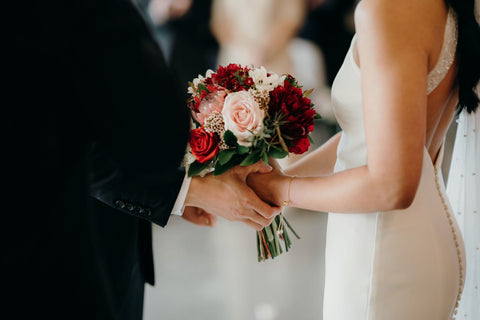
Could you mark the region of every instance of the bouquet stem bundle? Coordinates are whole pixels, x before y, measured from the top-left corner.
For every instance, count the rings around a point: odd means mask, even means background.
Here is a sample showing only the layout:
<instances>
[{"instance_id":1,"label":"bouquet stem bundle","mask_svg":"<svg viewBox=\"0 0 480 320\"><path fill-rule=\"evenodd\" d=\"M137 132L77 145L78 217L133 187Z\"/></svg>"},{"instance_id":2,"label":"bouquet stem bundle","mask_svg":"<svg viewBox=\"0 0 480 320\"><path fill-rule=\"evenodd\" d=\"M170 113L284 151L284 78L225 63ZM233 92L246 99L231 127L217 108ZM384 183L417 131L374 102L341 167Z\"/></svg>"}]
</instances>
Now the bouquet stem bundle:
<instances>
[{"instance_id":1,"label":"bouquet stem bundle","mask_svg":"<svg viewBox=\"0 0 480 320\"><path fill-rule=\"evenodd\" d=\"M287 253L292 243L285 226L287 226L297 239L301 239L288 222L285 217L283 210L280 215L276 216L271 224L260 231L257 232L257 245L258 261L261 262L266 260L269 258L273 259L283 253L284 249ZM281 242L283 242L283 250L282 247Z\"/></svg>"}]
</instances>

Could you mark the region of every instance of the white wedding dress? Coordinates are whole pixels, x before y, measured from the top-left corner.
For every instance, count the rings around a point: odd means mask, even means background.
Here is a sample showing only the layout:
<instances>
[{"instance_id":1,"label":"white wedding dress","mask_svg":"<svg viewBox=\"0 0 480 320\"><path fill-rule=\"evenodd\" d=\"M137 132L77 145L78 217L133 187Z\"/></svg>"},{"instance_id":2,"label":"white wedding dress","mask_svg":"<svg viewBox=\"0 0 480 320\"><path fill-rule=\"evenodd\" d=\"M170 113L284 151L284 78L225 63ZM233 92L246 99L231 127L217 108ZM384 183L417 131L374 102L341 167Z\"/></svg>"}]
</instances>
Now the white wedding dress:
<instances>
[{"instance_id":1,"label":"white wedding dress","mask_svg":"<svg viewBox=\"0 0 480 320\"><path fill-rule=\"evenodd\" d=\"M326 244L326 265L324 301L324 320L444 320L452 318L457 303L461 296L465 274L465 252L463 240L446 195L440 166L443 155L443 147L434 164L425 147L422 174L418 190L412 205L407 210L359 214L329 213ZM344 132L338 146L335 172L366 165L367 157L363 119L360 70L353 59L354 37L349 51L332 87L332 96L336 117ZM453 61L456 48L457 27L455 13L450 10L446 23L443 46L438 64L429 74L429 93L433 91L445 76Z\"/></svg>"}]
</instances>

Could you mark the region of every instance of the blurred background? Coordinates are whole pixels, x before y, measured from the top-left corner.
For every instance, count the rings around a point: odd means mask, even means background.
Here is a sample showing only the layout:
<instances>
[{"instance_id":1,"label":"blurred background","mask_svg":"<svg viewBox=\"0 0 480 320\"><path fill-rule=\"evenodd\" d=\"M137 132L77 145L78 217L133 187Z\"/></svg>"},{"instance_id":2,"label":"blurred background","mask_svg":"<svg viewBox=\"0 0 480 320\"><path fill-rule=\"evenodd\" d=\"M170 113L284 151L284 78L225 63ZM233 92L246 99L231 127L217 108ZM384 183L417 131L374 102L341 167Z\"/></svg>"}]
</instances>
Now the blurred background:
<instances>
[{"instance_id":1,"label":"blurred background","mask_svg":"<svg viewBox=\"0 0 480 320\"><path fill-rule=\"evenodd\" d=\"M166 229L153 225L153 245L155 261L156 286L145 286L144 320L202 319L215 320L296 320L322 319L325 237L327 214L287 208L286 216L302 239L293 239L292 249L274 260L258 263L257 259L255 231L241 224L220 219L215 228L200 228L172 215ZM354 33L353 12L357 0L136 0L137 5L148 21L170 67L178 77L179 85L185 88L185 99L188 82L210 69L230 63L238 63L244 65L265 66L267 70L282 74L289 73L296 77L305 89L315 88L311 98L322 118L315 123L312 151L339 130L333 114L330 98L330 87L347 51ZM453 124L448 137L444 163L444 177L448 177L449 157L455 128ZM297 160L299 156L282 160L281 165L286 166Z\"/></svg>"}]
</instances>

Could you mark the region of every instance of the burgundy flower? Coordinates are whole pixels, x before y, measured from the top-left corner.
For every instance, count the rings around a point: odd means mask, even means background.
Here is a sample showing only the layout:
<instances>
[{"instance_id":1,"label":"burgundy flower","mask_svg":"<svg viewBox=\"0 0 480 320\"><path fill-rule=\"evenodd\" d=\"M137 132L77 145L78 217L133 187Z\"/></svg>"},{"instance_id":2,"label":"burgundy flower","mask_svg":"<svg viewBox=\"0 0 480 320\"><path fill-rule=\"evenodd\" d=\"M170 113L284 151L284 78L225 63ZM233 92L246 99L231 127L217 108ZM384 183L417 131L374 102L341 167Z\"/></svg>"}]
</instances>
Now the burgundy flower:
<instances>
[{"instance_id":1,"label":"burgundy flower","mask_svg":"<svg viewBox=\"0 0 480 320\"><path fill-rule=\"evenodd\" d=\"M218 85L230 91L235 92L239 91L248 90L254 84L253 79L249 77L249 73L250 69L236 64L230 64L225 67L220 66L217 71L204 81L208 85Z\"/></svg>"},{"instance_id":2,"label":"burgundy flower","mask_svg":"<svg viewBox=\"0 0 480 320\"><path fill-rule=\"evenodd\" d=\"M289 152L296 154L301 154L307 151L310 145L310 142L308 137L306 138L304 138L298 141L296 144L289 148Z\"/></svg>"},{"instance_id":3,"label":"burgundy flower","mask_svg":"<svg viewBox=\"0 0 480 320\"><path fill-rule=\"evenodd\" d=\"M303 97L303 93L301 89L293 85L286 79L283 86L279 86L270 93L269 113L273 118L276 115L281 115L281 121L286 122L279 127L284 140L290 141L290 149L294 149L294 153L301 153L305 152L309 145L308 138L308 134L313 131L314 119L316 112L313 108L310 99Z\"/></svg>"}]
</instances>

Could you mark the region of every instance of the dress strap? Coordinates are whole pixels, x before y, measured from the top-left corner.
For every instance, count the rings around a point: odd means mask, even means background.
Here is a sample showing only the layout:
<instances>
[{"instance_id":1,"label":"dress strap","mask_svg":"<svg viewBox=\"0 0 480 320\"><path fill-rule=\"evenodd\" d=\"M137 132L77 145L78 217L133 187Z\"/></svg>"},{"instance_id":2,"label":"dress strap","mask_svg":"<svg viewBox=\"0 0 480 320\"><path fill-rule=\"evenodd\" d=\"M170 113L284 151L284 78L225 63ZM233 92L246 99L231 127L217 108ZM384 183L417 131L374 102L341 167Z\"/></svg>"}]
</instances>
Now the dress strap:
<instances>
[{"instance_id":1,"label":"dress strap","mask_svg":"<svg viewBox=\"0 0 480 320\"><path fill-rule=\"evenodd\" d=\"M456 54L457 40L458 35L457 26L457 18L454 11L451 7L448 13L445 27L443 43L441 52L437 63L433 69L428 76L428 87L427 94L433 92L445 77L453 63Z\"/></svg>"}]
</instances>

